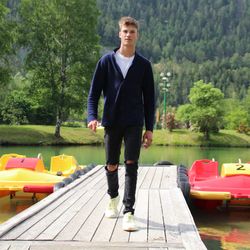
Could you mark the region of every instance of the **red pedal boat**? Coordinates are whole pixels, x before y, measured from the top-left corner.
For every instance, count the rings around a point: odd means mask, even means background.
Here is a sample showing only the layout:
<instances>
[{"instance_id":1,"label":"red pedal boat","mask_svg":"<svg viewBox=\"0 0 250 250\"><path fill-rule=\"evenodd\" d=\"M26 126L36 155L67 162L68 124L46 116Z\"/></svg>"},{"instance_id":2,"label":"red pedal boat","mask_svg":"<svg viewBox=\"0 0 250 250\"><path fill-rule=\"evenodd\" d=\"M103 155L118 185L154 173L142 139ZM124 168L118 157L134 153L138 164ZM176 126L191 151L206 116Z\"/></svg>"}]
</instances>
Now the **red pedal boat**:
<instances>
[{"instance_id":1,"label":"red pedal boat","mask_svg":"<svg viewBox=\"0 0 250 250\"><path fill-rule=\"evenodd\" d=\"M204 200L217 201L217 205L223 201L227 201L226 204L243 205L250 205L250 162L246 163L241 163L241 160L237 163L226 163L222 164L220 174L219 171L219 165L217 161L205 159L200 160L196 160L192 165L188 172L188 176L190 187L190 198L197 200Z\"/></svg>"}]
</instances>

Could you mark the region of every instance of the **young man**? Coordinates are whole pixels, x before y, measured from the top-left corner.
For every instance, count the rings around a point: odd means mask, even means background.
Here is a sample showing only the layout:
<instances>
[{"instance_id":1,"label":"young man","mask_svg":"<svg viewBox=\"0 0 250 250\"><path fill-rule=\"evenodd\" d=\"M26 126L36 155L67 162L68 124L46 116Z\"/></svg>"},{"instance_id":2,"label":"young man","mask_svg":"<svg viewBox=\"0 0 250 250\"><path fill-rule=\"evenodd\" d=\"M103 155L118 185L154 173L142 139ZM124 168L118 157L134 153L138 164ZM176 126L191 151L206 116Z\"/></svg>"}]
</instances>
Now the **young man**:
<instances>
[{"instance_id":1,"label":"young man","mask_svg":"<svg viewBox=\"0 0 250 250\"><path fill-rule=\"evenodd\" d=\"M138 37L138 32L139 24L134 18L128 17L122 17L119 22L119 29L120 47L102 57L98 63L93 77L88 99L88 126L91 130L96 131L97 124L98 102L102 92L104 96L104 107L102 121L105 131L104 139L105 143L106 159L106 172L108 188L108 192L110 199L108 206L105 212L105 216L109 218L115 218L118 214L117 206L119 202L119 197L118 190L119 186L118 179L118 170L121 146L124 139L125 177L125 184L123 201L124 207L123 229L127 231L135 231L137 228L134 219L134 208L137 177L138 161L140 153L141 143L147 148L151 145L153 134L153 129L155 105L154 83L152 69L150 62L142 56L136 52L136 44ZM144 121L146 130L142 136Z\"/></svg>"}]
</instances>

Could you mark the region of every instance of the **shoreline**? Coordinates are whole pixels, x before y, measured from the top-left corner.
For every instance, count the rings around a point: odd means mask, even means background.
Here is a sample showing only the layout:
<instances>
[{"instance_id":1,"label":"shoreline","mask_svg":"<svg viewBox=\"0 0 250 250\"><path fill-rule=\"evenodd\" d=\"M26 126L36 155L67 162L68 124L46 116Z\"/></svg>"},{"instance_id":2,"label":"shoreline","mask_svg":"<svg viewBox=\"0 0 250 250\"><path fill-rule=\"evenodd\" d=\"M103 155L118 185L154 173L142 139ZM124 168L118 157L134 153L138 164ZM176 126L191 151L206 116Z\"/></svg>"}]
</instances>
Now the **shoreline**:
<instances>
[{"instance_id":1,"label":"shoreline","mask_svg":"<svg viewBox=\"0 0 250 250\"><path fill-rule=\"evenodd\" d=\"M82 144L78 143L74 144L75 143L69 143L47 144L25 144L11 143L13 144L5 143L0 143L0 148L1 146L8 147L29 146L40 146L44 147L49 146L53 147L60 146L66 146L68 147L73 146L71 147L78 146L94 146L92 147L99 146L104 146L104 143L99 143L93 144L95 143L89 144ZM250 148L250 145L243 146L239 145L220 145L214 144L216 145L211 144L207 145L186 145L188 144L182 145L163 144L155 144L153 142L151 146L162 147L192 147L207 148L211 147L212 148L223 148L221 147L228 148Z\"/></svg>"},{"instance_id":2,"label":"shoreline","mask_svg":"<svg viewBox=\"0 0 250 250\"><path fill-rule=\"evenodd\" d=\"M100 146L104 145L104 130L99 128L95 134L87 128L77 127L61 127L61 137L57 139L54 135L54 126L30 125L9 126L5 125L0 125L0 146L74 146ZM232 130L222 130L218 133L211 133L210 139L206 141L202 133L183 129L176 129L171 132L167 130L154 130L154 134L152 146L163 146L186 147L225 147L250 148L250 135L242 134Z\"/></svg>"}]
</instances>

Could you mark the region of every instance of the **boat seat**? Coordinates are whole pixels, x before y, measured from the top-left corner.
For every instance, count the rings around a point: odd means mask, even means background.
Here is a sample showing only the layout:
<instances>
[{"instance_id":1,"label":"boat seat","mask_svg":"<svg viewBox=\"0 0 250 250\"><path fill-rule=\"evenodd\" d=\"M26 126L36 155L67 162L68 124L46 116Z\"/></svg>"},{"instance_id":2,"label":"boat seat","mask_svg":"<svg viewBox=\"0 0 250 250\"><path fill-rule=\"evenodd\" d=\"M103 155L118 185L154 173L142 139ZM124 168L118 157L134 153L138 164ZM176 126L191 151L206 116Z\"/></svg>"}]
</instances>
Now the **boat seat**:
<instances>
[{"instance_id":1,"label":"boat seat","mask_svg":"<svg viewBox=\"0 0 250 250\"><path fill-rule=\"evenodd\" d=\"M194 162L188 174L191 182L196 181L200 181L205 180L211 178L217 178L219 175L218 167L218 163L219 162L206 159L201 159L203 160L198 160Z\"/></svg>"},{"instance_id":2,"label":"boat seat","mask_svg":"<svg viewBox=\"0 0 250 250\"><path fill-rule=\"evenodd\" d=\"M62 175L68 175L73 174L75 170L79 169L78 164L75 158L72 156L65 155L63 154L64 155L55 156L51 157L50 172L51 174Z\"/></svg>"},{"instance_id":3,"label":"boat seat","mask_svg":"<svg viewBox=\"0 0 250 250\"><path fill-rule=\"evenodd\" d=\"M244 163L238 162L240 163L224 163L221 168L221 176L223 177L237 175L250 175L250 164L248 163Z\"/></svg>"},{"instance_id":4,"label":"boat seat","mask_svg":"<svg viewBox=\"0 0 250 250\"><path fill-rule=\"evenodd\" d=\"M9 153L11 154L5 154L1 156L0 161L0 170L4 170L6 166L6 165L10 158L23 158L27 157L25 155L21 155L13 153Z\"/></svg>"},{"instance_id":5,"label":"boat seat","mask_svg":"<svg viewBox=\"0 0 250 250\"><path fill-rule=\"evenodd\" d=\"M45 168L42 160L37 158L12 158L10 159L9 159L6 165L5 169L7 170L19 168L29 169L29 170L42 172L45 171Z\"/></svg>"}]
</instances>

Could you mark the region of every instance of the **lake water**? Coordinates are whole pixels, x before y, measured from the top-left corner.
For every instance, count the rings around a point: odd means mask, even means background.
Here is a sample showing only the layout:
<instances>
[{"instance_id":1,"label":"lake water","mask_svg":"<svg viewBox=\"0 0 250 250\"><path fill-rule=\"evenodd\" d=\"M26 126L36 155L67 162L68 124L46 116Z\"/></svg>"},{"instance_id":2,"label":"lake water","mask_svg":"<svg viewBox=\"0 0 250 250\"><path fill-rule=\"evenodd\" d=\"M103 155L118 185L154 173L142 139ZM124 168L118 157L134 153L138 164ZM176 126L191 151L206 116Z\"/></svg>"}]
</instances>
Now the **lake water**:
<instances>
[{"instance_id":1,"label":"lake water","mask_svg":"<svg viewBox=\"0 0 250 250\"><path fill-rule=\"evenodd\" d=\"M202 238L208 249L235 249L239 250L250 249L250 239L250 208L237 209L205 211L194 209L191 211ZM195 159L216 159L220 164L227 162L237 162L240 157L242 162L250 161L250 148L211 148L189 147L158 147L154 146L149 149L142 149L140 160L140 164L152 164L158 161L167 160L177 165L182 164L190 166ZM55 146L51 147L40 147L36 146L32 147L28 146L17 147L0 147L0 155L7 153L15 153L24 154L29 157L35 157L41 152L46 166L49 166L51 156L62 154L74 155L80 164L85 165L90 163L101 164L105 163L104 149L100 146L81 146L59 147ZM10 201L9 198L0 198L0 223L20 212L33 204L32 200L23 199L17 200L14 199ZM120 161L123 162L123 154Z\"/></svg>"}]
</instances>

